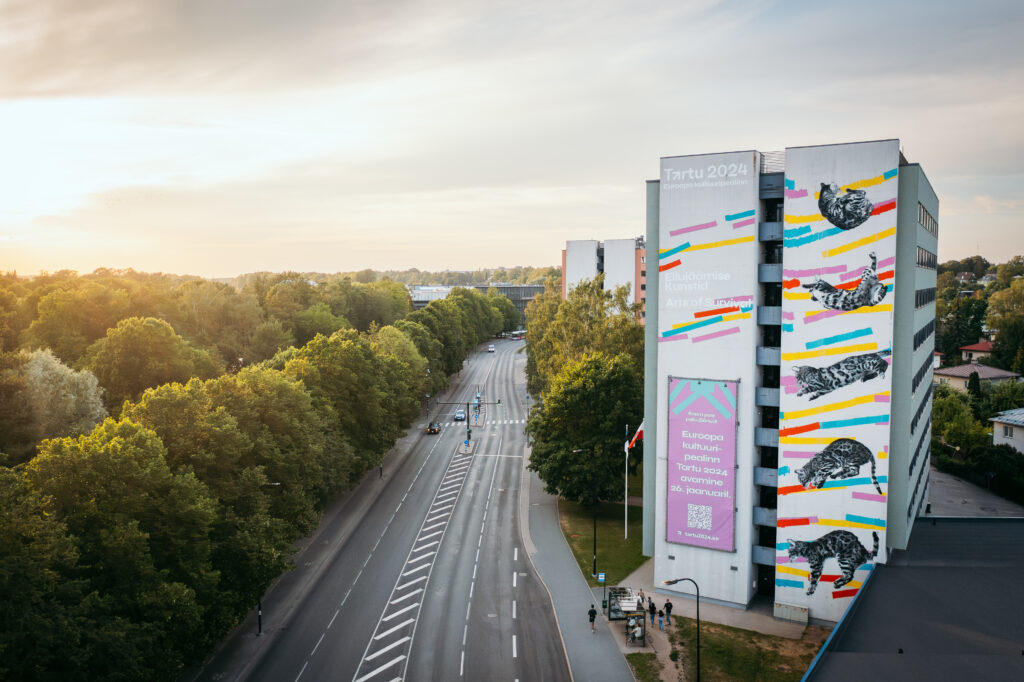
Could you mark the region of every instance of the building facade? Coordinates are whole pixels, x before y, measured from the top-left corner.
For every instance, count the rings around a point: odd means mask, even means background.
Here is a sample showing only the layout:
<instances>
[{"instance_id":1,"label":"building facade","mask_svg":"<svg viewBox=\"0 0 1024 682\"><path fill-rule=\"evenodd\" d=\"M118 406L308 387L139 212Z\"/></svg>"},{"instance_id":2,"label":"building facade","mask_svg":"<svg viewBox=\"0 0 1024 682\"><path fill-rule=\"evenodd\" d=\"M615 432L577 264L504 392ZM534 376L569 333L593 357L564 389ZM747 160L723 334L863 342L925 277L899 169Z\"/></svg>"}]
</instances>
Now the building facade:
<instances>
[{"instance_id":1,"label":"building facade","mask_svg":"<svg viewBox=\"0 0 1024 682\"><path fill-rule=\"evenodd\" d=\"M655 557L655 582L687 576L700 584L702 597L745 607L758 592L773 596L779 616L837 621L873 564L885 562L889 548L906 548L913 519L927 497L938 201L919 166L906 162L895 139L875 142L790 148L783 154L752 151L662 158L660 179L648 183L647 243L658 256L658 275L648 294L645 371L644 553ZM694 592L682 581L679 593Z\"/></svg>"},{"instance_id":2,"label":"building facade","mask_svg":"<svg viewBox=\"0 0 1024 682\"><path fill-rule=\"evenodd\" d=\"M604 291L610 291L622 285L629 285L633 302L644 303L646 296L646 245L643 237L627 239L614 239L602 241L588 240L568 241L562 253L562 295L563 301L571 289L582 280L591 279L601 273L605 274Z\"/></svg>"}]
</instances>

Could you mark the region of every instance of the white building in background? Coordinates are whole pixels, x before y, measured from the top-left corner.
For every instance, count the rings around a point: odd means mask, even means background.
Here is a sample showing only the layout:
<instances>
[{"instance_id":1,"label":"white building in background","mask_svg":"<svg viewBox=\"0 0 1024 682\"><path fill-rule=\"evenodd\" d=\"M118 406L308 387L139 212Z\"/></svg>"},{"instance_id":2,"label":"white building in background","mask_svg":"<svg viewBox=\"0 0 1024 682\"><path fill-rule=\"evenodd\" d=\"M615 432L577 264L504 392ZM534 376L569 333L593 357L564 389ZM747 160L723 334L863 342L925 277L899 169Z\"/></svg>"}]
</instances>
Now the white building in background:
<instances>
[{"instance_id":1,"label":"white building in background","mask_svg":"<svg viewBox=\"0 0 1024 682\"><path fill-rule=\"evenodd\" d=\"M1024 455L1024 408L1002 411L996 416L989 419L993 424L993 445L1007 444Z\"/></svg>"},{"instance_id":2,"label":"white building in background","mask_svg":"<svg viewBox=\"0 0 1024 682\"><path fill-rule=\"evenodd\" d=\"M566 241L566 247L562 253L562 298L565 299L569 291L581 281L592 278L603 272L605 276L604 291L610 291L622 285L629 285L633 302L643 303L646 298L646 246L644 237L624 239Z\"/></svg>"}]
</instances>

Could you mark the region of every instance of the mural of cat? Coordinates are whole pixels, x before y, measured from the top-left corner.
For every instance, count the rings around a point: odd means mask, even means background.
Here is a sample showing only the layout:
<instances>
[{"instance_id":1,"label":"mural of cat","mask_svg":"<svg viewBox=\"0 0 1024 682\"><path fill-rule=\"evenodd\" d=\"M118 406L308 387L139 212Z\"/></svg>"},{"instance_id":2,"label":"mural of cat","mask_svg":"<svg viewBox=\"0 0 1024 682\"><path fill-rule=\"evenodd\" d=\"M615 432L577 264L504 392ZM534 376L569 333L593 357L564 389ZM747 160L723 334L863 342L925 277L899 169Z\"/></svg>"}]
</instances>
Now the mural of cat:
<instances>
[{"instance_id":1,"label":"mural of cat","mask_svg":"<svg viewBox=\"0 0 1024 682\"><path fill-rule=\"evenodd\" d=\"M845 194L839 194L839 187L834 183L821 183L821 189L819 194L818 205L820 213L833 225L844 230L852 229L862 224L871 216L874 206L867 198L865 190L857 189L847 189Z\"/></svg>"},{"instance_id":2,"label":"mural of cat","mask_svg":"<svg viewBox=\"0 0 1024 682\"><path fill-rule=\"evenodd\" d=\"M877 260L876 255L873 251L869 256L871 260L871 264L863 269L860 282L854 290L846 290L838 289L826 282L817 278L810 284L802 284L803 288L809 289L811 298L829 309L844 311L851 311L862 307L878 305L885 298L887 291L886 285L880 282L877 276Z\"/></svg>"},{"instance_id":3,"label":"mural of cat","mask_svg":"<svg viewBox=\"0 0 1024 682\"><path fill-rule=\"evenodd\" d=\"M879 545L878 533L872 531L874 541L873 548L870 554L854 533L843 530L834 530L813 541L788 540L789 546L788 552L790 559L801 557L806 558L810 566L809 586L805 594L810 595L814 593L821 575L825 559L836 557L843 575L832 583L836 589L851 581L856 569L877 556Z\"/></svg>"},{"instance_id":4,"label":"mural of cat","mask_svg":"<svg viewBox=\"0 0 1024 682\"><path fill-rule=\"evenodd\" d=\"M812 394L809 399L813 400L857 381L867 381L876 377L884 376L888 368L888 364L883 358L892 354L890 349L882 351L847 357L827 367L819 368L808 366L794 366L793 370L800 389L796 396Z\"/></svg>"},{"instance_id":5,"label":"mural of cat","mask_svg":"<svg viewBox=\"0 0 1024 682\"><path fill-rule=\"evenodd\" d=\"M866 462L871 463L871 478L880 496L882 492L876 476L876 463L870 448L852 438L841 438L834 441L812 457L804 466L795 470L801 485L806 489L819 488L829 479L849 479L859 475L861 466Z\"/></svg>"}]
</instances>

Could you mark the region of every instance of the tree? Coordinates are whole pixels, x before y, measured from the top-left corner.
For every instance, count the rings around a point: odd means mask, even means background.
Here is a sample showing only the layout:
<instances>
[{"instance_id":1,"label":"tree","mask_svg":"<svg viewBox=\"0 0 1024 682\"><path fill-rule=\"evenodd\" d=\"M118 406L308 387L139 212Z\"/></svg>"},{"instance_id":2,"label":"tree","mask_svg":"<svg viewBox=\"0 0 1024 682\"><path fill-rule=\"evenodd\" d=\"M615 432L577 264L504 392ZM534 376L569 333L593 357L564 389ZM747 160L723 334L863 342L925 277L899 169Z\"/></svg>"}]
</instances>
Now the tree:
<instances>
[{"instance_id":1,"label":"tree","mask_svg":"<svg viewBox=\"0 0 1024 682\"><path fill-rule=\"evenodd\" d=\"M304 345L318 334L329 335L338 330L352 327L344 317L334 315L325 303L317 302L306 309L296 312L292 317L293 333L297 345Z\"/></svg>"},{"instance_id":2,"label":"tree","mask_svg":"<svg viewBox=\"0 0 1024 682\"><path fill-rule=\"evenodd\" d=\"M544 292L533 299L528 305L526 311L527 324L526 329L526 358L527 390L534 395L540 395L547 386L547 377L541 373L538 366L547 364L547 359L553 352L551 339L546 337L561 304L561 278L551 278L546 279Z\"/></svg>"},{"instance_id":3,"label":"tree","mask_svg":"<svg viewBox=\"0 0 1024 682\"><path fill-rule=\"evenodd\" d=\"M22 369L28 357L20 353L8 353L0 352L0 466L8 464L16 464L29 459L34 455L36 445L40 439L39 426L34 417L31 405L25 398L26 380Z\"/></svg>"},{"instance_id":4,"label":"tree","mask_svg":"<svg viewBox=\"0 0 1024 682\"><path fill-rule=\"evenodd\" d=\"M26 361L21 370L25 378L24 396L32 411L40 439L81 435L89 432L108 415L102 403L101 392L96 377L88 371L76 371L63 364L48 350L38 350L31 353L25 353Z\"/></svg>"},{"instance_id":5,"label":"tree","mask_svg":"<svg viewBox=\"0 0 1024 682\"><path fill-rule=\"evenodd\" d=\"M983 445L991 439L985 428L975 418L967 396L945 387L940 387L935 394L932 411L933 428L943 441L956 449L963 456L973 448Z\"/></svg>"},{"instance_id":6,"label":"tree","mask_svg":"<svg viewBox=\"0 0 1024 682\"><path fill-rule=\"evenodd\" d=\"M981 388L979 375L977 371L972 371L969 376L968 383L968 392L972 398L977 399L981 397Z\"/></svg>"},{"instance_id":7,"label":"tree","mask_svg":"<svg viewBox=\"0 0 1024 682\"><path fill-rule=\"evenodd\" d=\"M987 306L987 302L983 299L967 298L957 298L950 306L946 315L938 320L942 339L942 352L949 358L959 357L960 353L959 347L977 342L982 335Z\"/></svg>"},{"instance_id":8,"label":"tree","mask_svg":"<svg viewBox=\"0 0 1024 682\"><path fill-rule=\"evenodd\" d=\"M1024 361L1024 314L1002 315L999 321L1000 326L999 331L993 342L991 358L992 364L998 367L1021 373L1020 368L1012 369L1019 358Z\"/></svg>"},{"instance_id":9,"label":"tree","mask_svg":"<svg viewBox=\"0 0 1024 682\"><path fill-rule=\"evenodd\" d=\"M208 352L194 348L174 332L167 322L154 318L136 318L124 319L102 339L95 342L83 358L79 367L93 371L105 391L104 401L111 413L118 409L123 401L137 398L144 389L170 382L185 382L192 377L209 378L219 374L219 369Z\"/></svg>"},{"instance_id":10,"label":"tree","mask_svg":"<svg viewBox=\"0 0 1024 682\"><path fill-rule=\"evenodd\" d=\"M76 282L77 286L71 285L48 294L39 301L37 316L23 335L24 344L30 348L50 348L64 363L75 364L91 343L100 338L120 320L128 315L130 305L128 294L123 290L113 290L94 282Z\"/></svg>"},{"instance_id":11,"label":"tree","mask_svg":"<svg viewBox=\"0 0 1024 682\"><path fill-rule=\"evenodd\" d=\"M1002 326L1008 319L1019 318L1024 318L1024 277L1013 281L1010 286L1000 291L993 293L988 302L987 323L990 328L1002 331Z\"/></svg>"},{"instance_id":12,"label":"tree","mask_svg":"<svg viewBox=\"0 0 1024 682\"><path fill-rule=\"evenodd\" d=\"M568 361L554 378L542 404L534 411L528 427L532 448L529 468L539 473L547 491L572 501L592 506L602 499L622 499L623 428L628 424L639 424L643 411L643 383L632 359L624 354L610 357L603 353L585 354L580 359Z\"/></svg>"},{"instance_id":13,"label":"tree","mask_svg":"<svg viewBox=\"0 0 1024 682\"><path fill-rule=\"evenodd\" d=\"M427 379L427 363L410 338L396 327L387 326L372 331L370 335L371 348L383 364L386 392L386 409L403 425L411 422L419 413Z\"/></svg>"},{"instance_id":14,"label":"tree","mask_svg":"<svg viewBox=\"0 0 1024 682\"><path fill-rule=\"evenodd\" d=\"M512 331L518 328L522 320L522 316L517 308L507 296L498 293L497 289L490 288L486 294L489 304L501 314L503 322L502 331Z\"/></svg>"}]
</instances>

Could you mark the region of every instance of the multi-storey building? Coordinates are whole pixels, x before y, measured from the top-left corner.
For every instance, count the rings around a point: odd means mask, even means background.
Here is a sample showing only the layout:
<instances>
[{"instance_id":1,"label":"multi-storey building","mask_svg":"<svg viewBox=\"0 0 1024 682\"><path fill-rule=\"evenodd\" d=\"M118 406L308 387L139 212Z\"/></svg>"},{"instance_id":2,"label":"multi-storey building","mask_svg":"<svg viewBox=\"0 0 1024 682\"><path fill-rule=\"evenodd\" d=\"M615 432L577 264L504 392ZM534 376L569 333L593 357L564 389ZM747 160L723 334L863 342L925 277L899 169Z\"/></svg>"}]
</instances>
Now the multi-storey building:
<instances>
[{"instance_id":1,"label":"multi-storey building","mask_svg":"<svg viewBox=\"0 0 1024 682\"><path fill-rule=\"evenodd\" d=\"M634 302L643 303L646 297L646 249L644 237L627 239L613 239L602 242L594 240L582 240L568 241L562 253L562 298L565 299L569 291L582 280L594 278L599 273L604 273L604 290L609 291L619 286L628 284Z\"/></svg>"},{"instance_id":2,"label":"multi-storey building","mask_svg":"<svg viewBox=\"0 0 1024 682\"><path fill-rule=\"evenodd\" d=\"M686 577L699 583L702 597L745 607L757 593L772 595L779 616L837 621L875 563L885 563L888 550L906 547L914 517L927 500L934 331L938 200L919 165L907 163L896 140L786 149L785 154L752 151L662 158L660 180L648 182L647 244L659 263L648 295L645 358L644 553L655 557L655 581ZM692 586L684 580L670 589L692 594Z\"/></svg>"}]
</instances>

